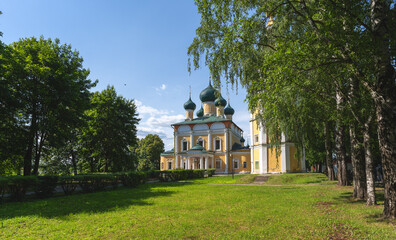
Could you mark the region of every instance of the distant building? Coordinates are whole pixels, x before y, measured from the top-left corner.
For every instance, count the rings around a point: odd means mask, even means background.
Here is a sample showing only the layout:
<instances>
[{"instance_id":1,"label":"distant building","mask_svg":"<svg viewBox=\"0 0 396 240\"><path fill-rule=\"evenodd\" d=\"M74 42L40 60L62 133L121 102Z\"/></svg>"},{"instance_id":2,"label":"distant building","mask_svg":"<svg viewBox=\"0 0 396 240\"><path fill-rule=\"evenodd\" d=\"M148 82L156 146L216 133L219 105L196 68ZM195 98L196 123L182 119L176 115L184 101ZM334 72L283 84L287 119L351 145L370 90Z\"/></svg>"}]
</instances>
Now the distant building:
<instances>
[{"instance_id":1,"label":"distant building","mask_svg":"<svg viewBox=\"0 0 396 240\"><path fill-rule=\"evenodd\" d=\"M191 96L184 105L186 112L186 117L185 121L173 124L174 134L174 149L165 152L161 154L161 170L182 169L202 169L215 168L217 173L252 173L285 172L305 171L305 165L302 160L299 160L294 157L296 150L293 144L282 140L280 148L280 155L276 158L275 148L269 148L268 140L264 130L253 116L251 124L252 147L245 146L245 140L243 137L243 130L234 123L232 119L235 111L209 82L209 86L200 93L200 99L203 105L196 113L196 118L194 118L195 103L191 101Z\"/></svg>"}]
</instances>

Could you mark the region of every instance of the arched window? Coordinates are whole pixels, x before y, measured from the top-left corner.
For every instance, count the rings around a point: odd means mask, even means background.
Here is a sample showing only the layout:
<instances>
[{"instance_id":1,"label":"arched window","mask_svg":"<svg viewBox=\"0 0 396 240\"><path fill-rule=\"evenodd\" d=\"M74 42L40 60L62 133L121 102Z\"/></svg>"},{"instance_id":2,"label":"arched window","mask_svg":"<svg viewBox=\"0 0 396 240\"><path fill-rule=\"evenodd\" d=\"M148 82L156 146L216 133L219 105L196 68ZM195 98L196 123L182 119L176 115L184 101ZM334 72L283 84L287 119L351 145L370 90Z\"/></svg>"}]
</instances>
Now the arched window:
<instances>
[{"instance_id":1,"label":"arched window","mask_svg":"<svg viewBox=\"0 0 396 240\"><path fill-rule=\"evenodd\" d=\"M182 141L182 151L187 151L188 149L188 140L184 138Z\"/></svg>"},{"instance_id":2,"label":"arched window","mask_svg":"<svg viewBox=\"0 0 396 240\"><path fill-rule=\"evenodd\" d=\"M201 147L205 147L204 144L204 139L201 137L200 136L197 140L197 144L203 146Z\"/></svg>"},{"instance_id":3,"label":"arched window","mask_svg":"<svg viewBox=\"0 0 396 240\"><path fill-rule=\"evenodd\" d=\"M217 137L214 139L214 147L215 151L221 151L221 138Z\"/></svg>"}]
</instances>

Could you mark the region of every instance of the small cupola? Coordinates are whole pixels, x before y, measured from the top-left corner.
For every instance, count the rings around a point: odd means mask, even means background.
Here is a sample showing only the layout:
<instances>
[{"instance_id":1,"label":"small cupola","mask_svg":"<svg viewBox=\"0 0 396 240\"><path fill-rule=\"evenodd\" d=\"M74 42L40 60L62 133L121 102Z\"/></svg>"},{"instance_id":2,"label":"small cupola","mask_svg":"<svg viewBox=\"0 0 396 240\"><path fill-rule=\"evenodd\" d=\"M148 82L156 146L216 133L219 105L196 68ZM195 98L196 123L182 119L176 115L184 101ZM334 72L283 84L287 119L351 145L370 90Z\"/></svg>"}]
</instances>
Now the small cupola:
<instances>
[{"instance_id":1,"label":"small cupola","mask_svg":"<svg viewBox=\"0 0 396 240\"><path fill-rule=\"evenodd\" d=\"M245 140L243 137L243 135L240 139L240 141L242 144L240 145L244 146Z\"/></svg>"},{"instance_id":2,"label":"small cupola","mask_svg":"<svg viewBox=\"0 0 396 240\"><path fill-rule=\"evenodd\" d=\"M212 87L211 82L210 80L209 83L208 87L203 90L200 94L200 99L202 102L204 106L203 105L204 112L204 116L214 116L215 114L215 109L214 102L216 99L217 90Z\"/></svg>"},{"instance_id":3,"label":"small cupola","mask_svg":"<svg viewBox=\"0 0 396 240\"><path fill-rule=\"evenodd\" d=\"M216 99L214 103L216 108L216 116L222 118L224 118L224 108L227 104L227 102L221 95L221 93L217 99Z\"/></svg>"},{"instance_id":4,"label":"small cupola","mask_svg":"<svg viewBox=\"0 0 396 240\"><path fill-rule=\"evenodd\" d=\"M186 110L190 110L194 111L196 108L196 104L191 100L191 96L188 101L185 103L184 104L184 109Z\"/></svg>"},{"instance_id":5,"label":"small cupola","mask_svg":"<svg viewBox=\"0 0 396 240\"><path fill-rule=\"evenodd\" d=\"M224 113L227 119L231 119L232 121L232 117L235 112L235 110L231 107L229 103L228 102L228 106L224 109Z\"/></svg>"},{"instance_id":6,"label":"small cupola","mask_svg":"<svg viewBox=\"0 0 396 240\"><path fill-rule=\"evenodd\" d=\"M186 120L192 120L193 118L193 113L196 108L196 104L191 100L191 86L190 88L189 97L188 101L184 103L184 108L186 111Z\"/></svg>"},{"instance_id":7,"label":"small cupola","mask_svg":"<svg viewBox=\"0 0 396 240\"><path fill-rule=\"evenodd\" d=\"M203 107L201 105L201 107L196 113L197 117L199 117L199 118L203 117L204 113Z\"/></svg>"}]
</instances>

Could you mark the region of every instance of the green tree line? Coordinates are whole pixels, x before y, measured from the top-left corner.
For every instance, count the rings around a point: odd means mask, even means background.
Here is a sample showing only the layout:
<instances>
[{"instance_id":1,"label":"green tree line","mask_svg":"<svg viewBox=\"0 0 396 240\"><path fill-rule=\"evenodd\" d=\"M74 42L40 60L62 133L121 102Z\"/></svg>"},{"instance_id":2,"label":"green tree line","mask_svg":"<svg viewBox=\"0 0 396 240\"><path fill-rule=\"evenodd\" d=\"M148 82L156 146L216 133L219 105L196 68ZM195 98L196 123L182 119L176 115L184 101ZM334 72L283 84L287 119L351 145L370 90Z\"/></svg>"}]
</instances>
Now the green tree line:
<instances>
[{"instance_id":1,"label":"green tree line","mask_svg":"<svg viewBox=\"0 0 396 240\"><path fill-rule=\"evenodd\" d=\"M189 72L191 67L198 68L203 64L207 65L217 85L222 81L247 88L249 108L254 112L258 110L259 118L274 142L279 141L281 132L299 146L300 152L304 149L308 160L326 162L326 170L330 179L337 177L339 185L348 185L346 162L349 158L352 164L352 181L354 188L353 197L367 200L367 205L376 204L373 173L375 164L381 163L383 169L385 190L384 216L388 218L396 218L396 73L395 69L396 49L396 17L395 2L390 0L352 1L353 0L283 1L195 0L202 21L196 31L196 35L188 50L189 58ZM333 161L337 161L337 176L334 176Z\"/></svg>"},{"instance_id":2,"label":"green tree line","mask_svg":"<svg viewBox=\"0 0 396 240\"><path fill-rule=\"evenodd\" d=\"M71 45L61 44L58 39L53 40L33 37L23 39L8 45L0 44L0 175L22 174L26 176L31 174L36 175L41 173L52 174L74 174L100 172L114 172L135 170L141 165L145 165L144 170L158 169L159 154L163 151L163 141L157 136L147 136L156 142L141 143L144 139L138 140L136 136L139 120L135 102L118 95L112 85L100 92L93 92L89 91L98 83L89 79L89 70L83 67L83 60L77 51L72 49ZM138 152L141 147L145 152Z\"/></svg>"}]
</instances>

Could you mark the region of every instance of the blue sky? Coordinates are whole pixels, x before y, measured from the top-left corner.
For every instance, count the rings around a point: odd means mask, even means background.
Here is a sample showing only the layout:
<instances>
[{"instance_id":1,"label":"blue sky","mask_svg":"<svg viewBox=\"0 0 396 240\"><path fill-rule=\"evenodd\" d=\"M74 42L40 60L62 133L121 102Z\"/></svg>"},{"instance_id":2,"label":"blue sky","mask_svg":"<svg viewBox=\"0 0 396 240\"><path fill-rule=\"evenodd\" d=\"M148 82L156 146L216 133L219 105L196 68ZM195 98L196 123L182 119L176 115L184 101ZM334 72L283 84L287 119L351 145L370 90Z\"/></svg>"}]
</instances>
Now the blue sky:
<instances>
[{"instance_id":1,"label":"blue sky","mask_svg":"<svg viewBox=\"0 0 396 240\"><path fill-rule=\"evenodd\" d=\"M173 131L169 124L184 120L185 114L183 104L188 99L189 85L192 89L192 99L196 104L198 109L200 105L199 94L208 84L209 74L208 68L204 66L190 74L187 70L187 49L195 35L195 30L199 25L200 17L192 0L116 0L112 1L94 0L71 0L65 1L43 0L1 0L0 9L3 13L0 17L0 31L4 33L1 40L7 44L17 41L21 38L32 37L59 38L62 43L71 44L73 48L78 50L84 59L84 67L91 70L90 79L100 81L93 91L103 90L108 85L113 85L119 94L137 102L140 120L138 136L143 137L149 133L159 134L164 141L166 150L172 148ZM249 139L249 114L247 105L244 101L246 94L245 90L238 86L238 92L230 86L222 85L223 96L227 99L227 88L229 93L231 104L235 110L234 120L244 131L245 139Z\"/></svg>"}]
</instances>

